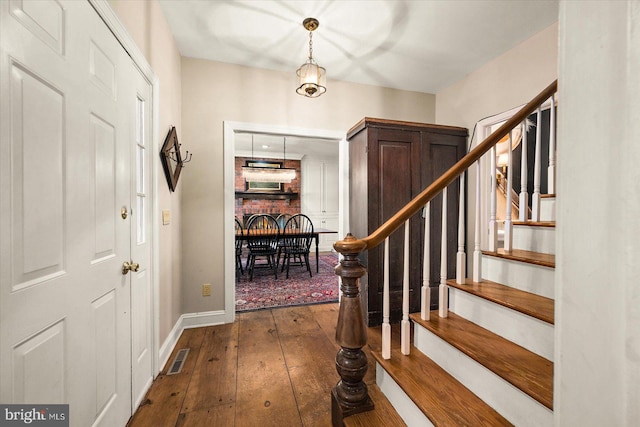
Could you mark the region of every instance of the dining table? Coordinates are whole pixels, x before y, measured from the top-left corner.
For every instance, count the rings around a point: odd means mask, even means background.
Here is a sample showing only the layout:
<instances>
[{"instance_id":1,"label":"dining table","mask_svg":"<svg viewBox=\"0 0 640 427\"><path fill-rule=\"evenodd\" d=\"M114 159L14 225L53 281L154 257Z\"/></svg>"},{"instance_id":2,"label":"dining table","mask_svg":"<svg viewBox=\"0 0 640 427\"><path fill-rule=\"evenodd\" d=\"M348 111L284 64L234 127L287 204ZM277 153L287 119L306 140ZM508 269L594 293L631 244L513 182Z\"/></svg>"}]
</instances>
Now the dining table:
<instances>
[{"instance_id":1,"label":"dining table","mask_svg":"<svg viewBox=\"0 0 640 427\"><path fill-rule=\"evenodd\" d=\"M248 241L254 239L263 239L266 237L278 236L299 237L311 236L310 237L315 240L316 272L317 274L319 271L319 239L320 235L329 234L337 234L338 231L322 228L316 228L311 232L298 230L293 228L288 228L284 230L264 229L252 229L250 230L244 229L236 231L235 238L238 240Z\"/></svg>"}]
</instances>

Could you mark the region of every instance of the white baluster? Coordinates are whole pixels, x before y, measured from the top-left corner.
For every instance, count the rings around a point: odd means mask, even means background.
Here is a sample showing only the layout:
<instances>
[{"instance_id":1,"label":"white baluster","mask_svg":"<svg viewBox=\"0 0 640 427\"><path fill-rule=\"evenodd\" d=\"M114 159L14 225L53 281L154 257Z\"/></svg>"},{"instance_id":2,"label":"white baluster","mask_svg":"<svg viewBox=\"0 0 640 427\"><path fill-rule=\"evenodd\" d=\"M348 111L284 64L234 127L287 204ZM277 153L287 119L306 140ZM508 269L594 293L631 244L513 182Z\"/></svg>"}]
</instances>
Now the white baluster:
<instances>
[{"instance_id":1,"label":"white baluster","mask_svg":"<svg viewBox=\"0 0 640 427\"><path fill-rule=\"evenodd\" d=\"M465 228L464 219L465 217L464 212L465 206L464 187L464 179L465 175L464 172L460 176L460 195L459 208L458 231L458 250L456 258L456 281L459 285L465 283L466 273L466 258L464 240L465 242Z\"/></svg>"},{"instance_id":2,"label":"white baluster","mask_svg":"<svg viewBox=\"0 0 640 427\"><path fill-rule=\"evenodd\" d=\"M424 217L425 221L424 230L424 243L423 266L423 281L421 291L421 320L429 320L430 316L431 295L430 286L430 202L428 202L424 209Z\"/></svg>"},{"instance_id":3,"label":"white baluster","mask_svg":"<svg viewBox=\"0 0 640 427\"><path fill-rule=\"evenodd\" d=\"M489 251L494 252L496 251L498 238L496 217L497 205L497 195L496 191L497 187L496 164L496 149L494 145L490 151L491 184L490 186L491 192L489 230L489 238L488 247Z\"/></svg>"},{"instance_id":4,"label":"white baluster","mask_svg":"<svg viewBox=\"0 0 640 427\"><path fill-rule=\"evenodd\" d=\"M410 333L409 310L409 246L410 248L409 241L410 236L409 229L409 219L405 223L404 248L403 293L403 313L401 325L401 353L408 356L410 352Z\"/></svg>"},{"instance_id":5,"label":"white baluster","mask_svg":"<svg viewBox=\"0 0 640 427\"><path fill-rule=\"evenodd\" d=\"M555 95L552 95L551 98L550 119L549 154L548 179L548 194L555 194L555 187L556 165L556 127L555 123L556 119L555 114Z\"/></svg>"},{"instance_id":6,"label":"white baluster","mask_svg":"<svg viewBox=\"0 0 640 427\"><path fill-rule=\"evenodd\" d=\"M505 200L506 208L504 228L504 249L507 253L512 251L512 232L513 228L512 223L512 211L513 207L512 192L512 177L513 173L512 169L512 152L513 130L511 130L509 134L508 147L507 175L505 183Z\"/></svg>"},{"instance_id":7,"label":"white baluster","mask_svg":"<svg viewBox=\"0 0 640 427\"><path fill-rule=\"evenodd\" d=\"M537 117L535 149L534 172L534 191L532 197L532 221L540 221L540 215L541 169L541 108L538 106L537 113Z\"/></svg>"},{"instance_id":8,"label":"white baluster","mask_svg":"<svg viewBox=\"0 0 640 427\"><path fill-rule=\"evenodd\" d=\"M482 278L482 272L481 233L481 220L480 222L481 214L481 169L480 162L478 159L476 169L477 172L476 177L476 198L475 221L475 237L473 259L473 281L477 283L481 282Z\"/></svg>"},{"instance_id":9,"label":"white baluster","mask_svg":"<svg viewBox=\"0 0 640 427\"><path fill-rule=\"evenodd\" d=\"M527 129L526 118L522 124L522 132L521 155L521 185L519 197L519 221L528 221L528 191L527 187L528 183L527 147Z\"/></svg>"},{"instance_id":10,"label":"white baluster","mask_svg":"<svg viewBox=\"0 0 640 427\"><path fill-rule=\"evenodd\" d=\"M442 194L442 225L441 248L441 269L440 274L439 297L439 316L444 318L448 316L448 289L446 284L447 276L447 188L445 187Z\"/></svg>"},{"instance_id":11,"label":"white baluster","mask_svg":"<svg viewBox=\"0 0 640 427\"><path fill-rule=\"evenodd\" d=\"M389 287L389 237L385 238L384 253L384 263L383 270L384 268L383 281L383 313L382 336L382 357L385 359L390 359L391 355L391 337L390 314Z\"/></svg>"}]
</instances>

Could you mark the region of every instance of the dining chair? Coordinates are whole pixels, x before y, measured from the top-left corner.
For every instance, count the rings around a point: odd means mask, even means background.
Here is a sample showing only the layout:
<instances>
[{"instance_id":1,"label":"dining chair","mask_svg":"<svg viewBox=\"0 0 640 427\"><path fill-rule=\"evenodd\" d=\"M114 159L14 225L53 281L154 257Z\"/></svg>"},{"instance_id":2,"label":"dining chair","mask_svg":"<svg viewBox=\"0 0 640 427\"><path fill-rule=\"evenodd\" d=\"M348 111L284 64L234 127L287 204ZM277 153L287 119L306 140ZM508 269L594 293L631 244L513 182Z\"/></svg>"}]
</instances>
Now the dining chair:
<instances>
[{"instance_id":1,"label":"dining chair","mask_svg":"<svg viewBox=\"0 0 640 427\"><path fill-rule=\"evenodd\" d=\"M250 275L250 281L252 281L255 266L255 262L258 257L266 257L266 262L265 266L272 268L276 279L278 266L276 258L278 247L278 241L280 233L280 228L274 217L270 215L265 214L253 216L246 229L247 241L247 245L249 252L247 262L247 269Z\"/></svg>"},{"instance_id":2,"label":"dining chair","mask_svg":"<svg viewBox=\"0 0 640 427\"><path fill-rule=\"evenodd\" d=\"M281 229L282 229L285 227L287 220L293 215L285 213L282 213L276 216L276 220Z\"/></svg>"},{"instance_id":3,"label":"dining chair","mask_svg":"<svg viewBox=\"0 0 640 427\"><path fill-rule=\"evenodd\" d=\"M310 247L313 239L312 234L314 230L313 224L310 218L303 214L297 214L290 217L286 224L282 232L281 237L282 244L281 249L284 255L282 267L283 272L286 266L286 278L289 278L289 270L292 257L295 265L296 259L300 266L305 265L311 278L312 274L309 259Z\"/></svg>"},{"instance_id":4,"label":"dining chair","mask_svg":"<svg viewBox=\"0 0 640 427\"><path fill-rule=\"evenodd\" d=\"M236 267L236 271L240 271L240 274L243 275L244 271L242 264L242 253L243 239L236 238L235 243L235 251ZM236 216L235 221L235 231L236 235L244 235L244 229L241 223Z\"/></svg>"},{"instance_id":5,"label":"dining chair","mask_svg":"<svg viewBox=\"0 0 640 427\"><path fill-rule=\"evenodd\" d=\"M282 231L284 230L288 220L293 215L285 213L282 213L277 216L276 215L276 220ZM283 248L284 242L281 238L278 242L277 263L279 265Z\"/></svg>"}]
</instances>

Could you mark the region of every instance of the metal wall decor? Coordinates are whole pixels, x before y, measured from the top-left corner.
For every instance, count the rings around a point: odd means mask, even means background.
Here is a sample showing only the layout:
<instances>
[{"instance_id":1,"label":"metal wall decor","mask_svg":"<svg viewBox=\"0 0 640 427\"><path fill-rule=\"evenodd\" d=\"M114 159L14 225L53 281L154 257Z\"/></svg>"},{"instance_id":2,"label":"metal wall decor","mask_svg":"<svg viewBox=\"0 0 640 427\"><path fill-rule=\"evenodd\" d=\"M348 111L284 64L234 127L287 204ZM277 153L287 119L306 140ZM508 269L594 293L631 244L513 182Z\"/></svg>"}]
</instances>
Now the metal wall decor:
<instances>
[{"instance_id":1,"label":"metal wall decor","mask_svg":"<svg viewBox=\"0 0 640 427\"><path fill-rule=\"evenodd\" d=\"M172 126L166 137L160 153L161 160L169 188L174 193L176 189L179 176L184 164L190 162L192 155L187 150L184 158L181 153L176 130L174 126Z\"/></svg>"}]
</instances>

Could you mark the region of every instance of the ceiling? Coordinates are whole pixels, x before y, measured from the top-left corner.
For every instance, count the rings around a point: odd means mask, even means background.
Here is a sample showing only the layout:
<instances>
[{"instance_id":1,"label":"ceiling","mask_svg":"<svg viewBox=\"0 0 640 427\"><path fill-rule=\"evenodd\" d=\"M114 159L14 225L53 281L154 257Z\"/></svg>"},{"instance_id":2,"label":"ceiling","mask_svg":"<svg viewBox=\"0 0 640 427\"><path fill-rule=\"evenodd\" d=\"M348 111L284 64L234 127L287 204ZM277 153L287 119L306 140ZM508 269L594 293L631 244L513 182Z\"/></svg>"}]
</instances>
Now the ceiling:
<instances>
[{"instance_id":1,"label":"ceiling","mask_svg":"<svg viewBox=\"0 0 640 427\"><path fill-rule=\"evenodd\" d=\"M159 0L182 56L205 59L260 68L290 72L294 83L296 69L308 58L309 37L301 22L305 17L316 17L321 24L313 34L313 55L319 64L327 69L327 90L331 92L331 79L434 94L461 79L474 70L557 21L558 17L558 0L329 0L322 1L288 0ZM299 138L287 138L287 151L292 158L315 147L321 152L333 143L337 154L337 142L317 141L313 144ZM255 135L254 152L257 158L260 152L283 153L282 136ZM236 136L235 146L237 154L251 152L250 134Z\"/></svg>"},{"instance_id":2,"label":"ceiling","mask_svg":"<svg viewBox=\"0 0 640 427\"><path fill-rule=\"evenodd\" d=\"M435 93L459 80L477 68L557 21L558 17L558 0L327 0L323 1L287 0L159 0L182 56L291 72L295 77L295 70L307 59L309 37L301 22L305 17L316 17L321 25L313 34L313 55L319 64L327 69L327 91L331 90L330 79L429 93Z\"/></svg>"},{"instance_id":3,"label":"ceiling","mask_svg":"<svg viewBox=\"0 0 640 427\"><path fill-rule=\"evenodd\" d=\"M300 159L305 155L313 157L335 158L337 161L339 140L335 140L293 136L286 136L286 145L284 135L240 133L236 133L234 137L235 155L242 157L253 157L258 158L262 157L273 158Z\"/></svg>"}]
</instances>

